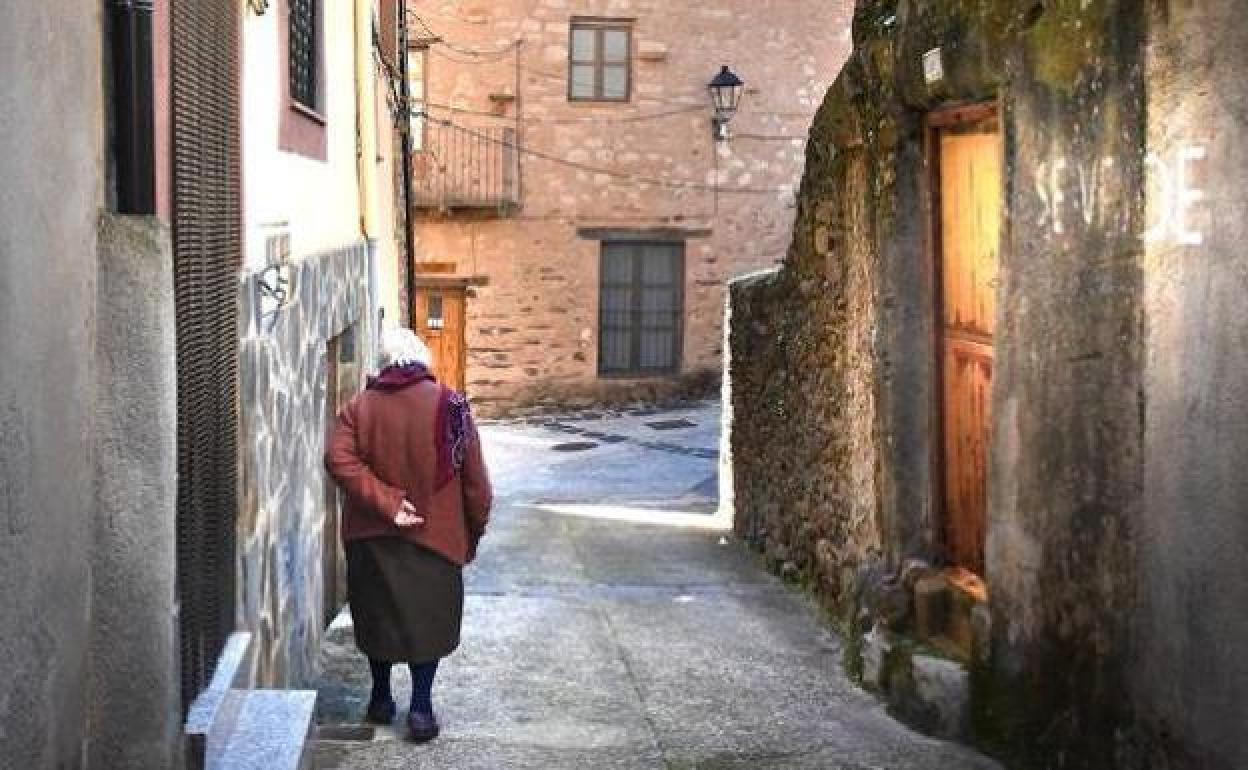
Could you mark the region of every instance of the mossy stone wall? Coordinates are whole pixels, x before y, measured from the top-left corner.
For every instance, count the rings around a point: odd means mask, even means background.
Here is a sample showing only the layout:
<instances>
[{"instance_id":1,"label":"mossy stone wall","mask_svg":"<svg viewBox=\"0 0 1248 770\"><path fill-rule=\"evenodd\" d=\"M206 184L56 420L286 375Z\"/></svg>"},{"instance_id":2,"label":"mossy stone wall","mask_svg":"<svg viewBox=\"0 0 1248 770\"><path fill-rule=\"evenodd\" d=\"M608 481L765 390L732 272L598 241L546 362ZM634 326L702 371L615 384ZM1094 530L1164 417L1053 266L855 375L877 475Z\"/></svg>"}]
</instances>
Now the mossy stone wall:
<instances>
[{"instance_id":1,"label":"mossy stone wall","mask_svg":"<svg viewBox=\"0 0 1248 770\"><path fill-rule=\"evenodd\" d=\"M1141 675L1132 669L1141 575L1151 569L1136 548L1144 502L1149 322L1144 263L1149 74L1145 66L1150 20L1158 24L1158 4L1135 0L924 0L861 0L855 13L854 50L813 125L792 245L783 270L737 282L733 289L732 359L735 478L739 533L765 552L774 566L808 582L856 633L865 596L912 557L940 560L939 529L933 493L933 277L926 246L924 115L937 107L991 101L999 106L1006 160L989 493L987 575L993 619L989 656L972 672L976 739L1018 765L1049 768L1182 767L1202 739L1194 729L1178 736L1145 717L1147 698L1126 695ZM946 78L934 87L923 82L922 55L936 46L943 50ZM1200 751L1215 768L1223 749Z\"/></svg>"}]
</instances>

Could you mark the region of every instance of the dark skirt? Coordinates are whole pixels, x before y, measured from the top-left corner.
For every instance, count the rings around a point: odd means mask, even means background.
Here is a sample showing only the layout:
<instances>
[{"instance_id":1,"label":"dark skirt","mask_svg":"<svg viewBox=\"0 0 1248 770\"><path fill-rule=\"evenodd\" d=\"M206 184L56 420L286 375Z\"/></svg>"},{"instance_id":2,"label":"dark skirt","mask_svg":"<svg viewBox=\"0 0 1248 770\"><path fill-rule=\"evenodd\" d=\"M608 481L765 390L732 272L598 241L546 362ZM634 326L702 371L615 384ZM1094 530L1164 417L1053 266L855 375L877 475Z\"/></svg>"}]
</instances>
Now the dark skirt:
<instances>
[{"instance_id":1,"label":"dark skirt","mask_svg":"<svg viewBox=\"0 0 1248 770\"><path fill-rule=\"evenodd\" d=\"M346 543L348 597L357 645L362 652L373 660L393 662L429 662L449 655L459 644L464 596L461 567L429 550L396 537L380 537Z\"/></svg>"}]
</instances>

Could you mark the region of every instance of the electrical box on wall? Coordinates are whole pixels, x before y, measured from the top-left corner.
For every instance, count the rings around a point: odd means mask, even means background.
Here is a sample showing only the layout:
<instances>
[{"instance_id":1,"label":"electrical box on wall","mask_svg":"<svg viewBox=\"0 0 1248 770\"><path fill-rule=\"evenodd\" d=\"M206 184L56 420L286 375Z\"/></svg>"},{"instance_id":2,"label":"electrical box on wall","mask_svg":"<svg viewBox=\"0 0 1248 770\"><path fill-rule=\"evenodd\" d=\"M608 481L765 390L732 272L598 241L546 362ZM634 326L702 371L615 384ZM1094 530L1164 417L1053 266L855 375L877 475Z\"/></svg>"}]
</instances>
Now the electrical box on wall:
<instances>
[{"instance_id":1,"label":"electrical box on wall","mask_svg":"<svg viewBox=\"0 0 1248 770\"><path fill-rule=\"evenodd\" d=\"M923 55L922 59L925 82L929 87L940 83L944 80L944 72L943 53L941 48L937 47L930 50Z\"/></svg>"}]
</instances>

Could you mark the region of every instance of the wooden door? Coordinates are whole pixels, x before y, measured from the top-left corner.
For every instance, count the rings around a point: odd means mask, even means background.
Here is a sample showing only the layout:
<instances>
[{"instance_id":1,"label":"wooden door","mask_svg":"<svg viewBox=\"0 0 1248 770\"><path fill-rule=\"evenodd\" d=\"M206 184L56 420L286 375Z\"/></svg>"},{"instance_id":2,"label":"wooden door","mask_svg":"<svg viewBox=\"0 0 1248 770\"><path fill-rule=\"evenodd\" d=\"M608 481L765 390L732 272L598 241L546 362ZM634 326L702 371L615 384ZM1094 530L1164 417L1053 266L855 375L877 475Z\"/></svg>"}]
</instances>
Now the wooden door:
<instances>
[{"instance_id":1,"label":"wooden door","mask_svg":"<svg viewBox=\"0 0 1248 770\"><path fill-rule=\"evenodd\" d=\"M345 571L340 571L341 561L339 543L339 530L341 519L340 493L332 477L326 473L324 479L325 514L322 531L323 624L327 627L338 613L340 599L345 599L345 591L339 592L340 579L345 580ZM342 375L340 364L342 349L342 337L328 339L326 350L326 380L324 426L324 442L327 446L335 426L340 408L350 397L345 398L341 387Z\"/></svg>"},{"instance_id":2,"label":"wooden door","mask_svg":"<svg viewBox=\"0 0 1248 770\"><path fill-rule=\"evenodd\" d=\"M996 293L1002 200L1002 151L996 118L939 130L937 135L939 199L940 346L943 411L943 447L944 535L948 558L952 563L983 574L989 452Z\"/></svg>"},{"instance_id":3,"label":"wooden door","mask_svg":"<svg viewBox=\"0 0 1248 770\"><path fill-rule=\"evenodd\" d=\"M461 288L418 288L414 310L413 329L424 341L432 351L434 373L440 382L462 392L465 387L465 289Z\"/></svg>"}]
</instances>

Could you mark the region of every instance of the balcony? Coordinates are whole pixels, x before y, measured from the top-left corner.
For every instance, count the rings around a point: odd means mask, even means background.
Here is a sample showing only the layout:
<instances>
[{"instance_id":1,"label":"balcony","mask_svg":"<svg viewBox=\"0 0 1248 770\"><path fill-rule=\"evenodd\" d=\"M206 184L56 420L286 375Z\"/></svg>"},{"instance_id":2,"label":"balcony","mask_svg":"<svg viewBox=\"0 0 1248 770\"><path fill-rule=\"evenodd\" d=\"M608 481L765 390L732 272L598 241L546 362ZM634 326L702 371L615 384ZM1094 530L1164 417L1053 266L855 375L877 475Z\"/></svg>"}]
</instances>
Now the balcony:
<instances>
[{"instance_id":1,"label":"balcony","mask_svg":"<svg viewBox=\"0 0 1248 770\"><path fill-rule=\"evenodd\" d=\"M511 127L467 127L427 120L421 130L422 138L413 157L413 206L418 209L442 211L497 208L501 211L519 205L518 164L515 129Z\"/></svg>"}]
</instances>

